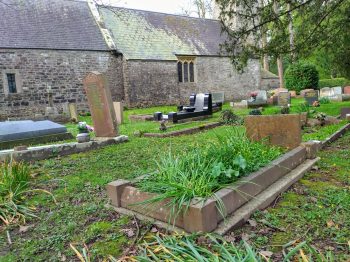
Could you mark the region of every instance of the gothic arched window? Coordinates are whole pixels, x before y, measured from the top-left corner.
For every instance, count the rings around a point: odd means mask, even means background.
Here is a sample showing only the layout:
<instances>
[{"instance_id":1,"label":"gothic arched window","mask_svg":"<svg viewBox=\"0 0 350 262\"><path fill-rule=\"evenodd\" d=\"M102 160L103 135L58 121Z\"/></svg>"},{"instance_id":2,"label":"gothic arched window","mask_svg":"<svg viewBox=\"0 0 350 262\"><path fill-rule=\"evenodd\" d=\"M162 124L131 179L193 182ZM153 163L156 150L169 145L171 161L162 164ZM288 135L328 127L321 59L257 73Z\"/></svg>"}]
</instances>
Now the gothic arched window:
<instances>
[{"instance_id":1,"label":"gothic arched window","mask_svg":"<svg viewBox=\"0 0 350 262\"><path fill-rule=\"evenodd\" d=\"M178 81L181 83L182 82L195 82L195 58L193 57L179 57L179 60L177 64L178 77Z\"/></svg>"}]
</instances>

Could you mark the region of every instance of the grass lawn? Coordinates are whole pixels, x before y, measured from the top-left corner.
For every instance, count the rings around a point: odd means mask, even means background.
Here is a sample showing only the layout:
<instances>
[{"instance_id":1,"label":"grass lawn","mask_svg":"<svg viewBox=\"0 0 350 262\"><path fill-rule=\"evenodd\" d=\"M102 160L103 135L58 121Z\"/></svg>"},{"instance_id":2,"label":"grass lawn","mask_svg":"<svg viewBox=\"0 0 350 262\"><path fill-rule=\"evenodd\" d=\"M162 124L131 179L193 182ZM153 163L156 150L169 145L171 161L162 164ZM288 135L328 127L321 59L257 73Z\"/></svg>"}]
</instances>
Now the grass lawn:
<instances>
[{"instance_id":1,"label":"grass lawn","mask_svg":"<svg viewBox=\"0 0 350 262\"><path fill-rule=\"evenodd\" d=\"M156 165L155 160L164 152L172 151L181 154L191 147L203 147L213 139L216 133L223 133L227 127L219 127L215 129L189 136L159 139L153 138L139 138L132 135L135 131L155 130L159 124L150 122L129 122L128 115L152 113L156 111L173 111L176 107L160 107L156 108L125 110L125 124L120 126L120 133L130 135L130 142L111 146L95 151L36 162L33 166L36 176L35 181L36 187L47 189L55 195L57 203L53 202L52 198L47 195L36 196L30 201L38 207L37 213L38 218L27 219L27 227L12 226L0 229L0 261L21 261L26 259L40 261L68 261L76 257L69 246L70 242L80 248L83 242L87 244L94 259L106 257L111 254L116 257L121 256L137 234L137 227L141 236L150 226L136 221L132 218L119 215L105 207L108 201L105 191L105 185L114 180L122 178L130 178L154 171ZM344 258L350 249L346 244L350 239L349 172L350 155L349 134L334 145L321 153L320 169L309 174L290 191L283 195L277 205L266 212L260 212L255 215L255 221L265 221L254 228L247 226L229 236L239 240L244 232L257 247L268 247L277 252L280 246L296 239L305 239L325 249L334 250L339 258ZM315 110L334 115L339 115L339 103L322 105ZM76 135L76 125L69 124L68 129ZM293 100L292 113L296 108L300 100ZM91 117L84 117L79 120L91 123ZM263 114L273 112L274 107L268 107ZM235 110L242 115L247 114L249 110ZM350 106L350 102L340 104L342 106ZM219 117L217 112L212 120ZM326 135L333 130L327 130ZM8 243L10 237L12 244ZM224 108L229 108L226 103Z\"/></svg>"}]
</instances>

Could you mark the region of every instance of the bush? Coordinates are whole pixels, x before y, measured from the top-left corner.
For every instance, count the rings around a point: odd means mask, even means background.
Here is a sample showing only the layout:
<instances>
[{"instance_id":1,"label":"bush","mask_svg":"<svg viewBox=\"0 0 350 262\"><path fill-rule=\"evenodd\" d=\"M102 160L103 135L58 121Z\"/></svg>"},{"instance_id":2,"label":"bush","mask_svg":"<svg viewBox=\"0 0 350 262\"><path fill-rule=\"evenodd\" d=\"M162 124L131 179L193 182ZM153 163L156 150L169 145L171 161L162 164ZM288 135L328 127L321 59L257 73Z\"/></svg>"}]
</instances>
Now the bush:
<instances>
[{"instance_id":1,"label":"bush","mask_svg":"<svg viewBox=\"0 0 350 262\"><path fill-rule=\"evenodd\" d=\"M287 105L287 107L282 107L280 111L281 114L289 114L290 113L290 109Z\"/></svg>"},{"instance_id":2,"label":"bush","mask_svg":"<svg viewBox=\"0 0 350 262\"><path fill-rule=\"evenodd\" d=\"M222 122L227 125L239 125L243 123L242 118L235 114L232 110L228 109L227 110L223 110L220 117Z\"/></svg>"},{"instance_id":3,"label":"bush","mask_svg":"<svg viewBox=\"0 0 350 262\"><path fill-rule=\"evenodd\" d=\"M301 90L310 88L313 89L317 89L318 87L319 78L319 74L315 66L311 64L303 63L295 63L297 64L290 65L286 71L285 74L285 85L287 89L292 90L293 90L299 93Z\"/></svg>"},{"instance_id":4,"label":"bush","mask_svg":"<svg viewBox=\"0 0 350 262\"><path fill-rule=\"evenodd\" d=\"M250 111L249 114L250 115L262 115L262 112L258 109L254 109Z\"/></svg>"},{"instance_id":5,"label":"bush","mask_svg":"<svg viewBox=\"0 0 350 262\"><path fill-rule=\"evenodd\" d=\"M328 87L345 86L350 85L350 80L349 80L345 78L334 78L332 79L323 79L319 80L319 87L321 88Z\"/></svg>"},{"instance_id":6,"label":"bush","mask_svg":"<svg viewBox=\"0 0 350 262\"><path fill-rule=\"evenodd\" d=\"M331 102L329 98L327 97L323 97L319 99L319 103L322 104L330 104Z\"/></svg>"}]
</instances>

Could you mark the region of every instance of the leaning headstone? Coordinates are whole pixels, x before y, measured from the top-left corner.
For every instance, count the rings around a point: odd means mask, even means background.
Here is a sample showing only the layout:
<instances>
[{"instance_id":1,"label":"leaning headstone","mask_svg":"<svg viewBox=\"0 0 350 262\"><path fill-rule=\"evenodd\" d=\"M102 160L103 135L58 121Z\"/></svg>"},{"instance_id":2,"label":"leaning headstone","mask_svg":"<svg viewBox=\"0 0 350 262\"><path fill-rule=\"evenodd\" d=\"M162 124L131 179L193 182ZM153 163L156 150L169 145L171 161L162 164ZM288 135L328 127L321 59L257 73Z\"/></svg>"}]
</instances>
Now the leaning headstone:
<instances>
[{"instance_id":1,"label":"leaning headstone","mask_svg":"<svg viewBox=\"0 0 350 262\"><path fill-rule=\"evenodd\" d=\"M290 114L288 115L281 115L247 116L245 119L245 125L248 138L252 140L257 141L264 140L273 145L285 147L291 149L298 147L302 141L301 130L301 119L299 114Z\"/></svg>"},{"instance_id":2,"label":"leaning headstone","mask_svg":"<svg viewBox=\"0 0 350 262\"><path fill-rule=\"evenodd\" d=\"M96 72L91 72L85 77L84 82L84 88L86 92L93 122L96 135L96 137L115 137L117 134L117 124L110 90L106 79L102 73Z\"/></svg>"},{"instance_id":3,"label":"leaning headstone","mask_svg":"<svg viewBox=\"0 0 350 262\"><path fill-rule=\"evenodd\" d=\"M349 114L350 114L350 107L343 107L345 108L341 108L341 119L346 119L346 115Z\"/></svg>"},{"instance_id":4,"label":"leaning headstone","mask_svg":"<svg viewBox=\"0 0 350 262\"><path fill-rule=\"evenodd\" d=\"M344 88L344 92L343 93L347 95L350 95L350 86L345 86Z\"/></svg>"},{"instance_id":5,"label":"leaning headstone","mask_svg":"<svg viewBox=\"0 0 350 262\"><path fill-rule=\"evenodd\" d=\"M116 120L118 124L122 124L123 120L123 103L121 102L113 102L114 109L116 117Z\"/></svg>"},{"instance_id":6,"label":"leaning headstone","mask_svg":"<svg viewBox=\"0 0 350 262\"><path fill-rule=\"evenodd\" d=\"M291 104L291 94L287 91L285 92L279 92L278 97L278 105L281 106L285 107Z\"/></svg>"},{"instance_id":7,"label":"leaning headstone","mask_svg":"<svg viewBox=\"0 0 350 262\"><path fill-rule=\"evenodd\" d=\"M311 90L313 91L309 91L304 94L304 97L305 99L309 106L310 105L314 105L312 104L316 101L318 101L318 92L315 90Z\"/></svg>"}]
</instances>

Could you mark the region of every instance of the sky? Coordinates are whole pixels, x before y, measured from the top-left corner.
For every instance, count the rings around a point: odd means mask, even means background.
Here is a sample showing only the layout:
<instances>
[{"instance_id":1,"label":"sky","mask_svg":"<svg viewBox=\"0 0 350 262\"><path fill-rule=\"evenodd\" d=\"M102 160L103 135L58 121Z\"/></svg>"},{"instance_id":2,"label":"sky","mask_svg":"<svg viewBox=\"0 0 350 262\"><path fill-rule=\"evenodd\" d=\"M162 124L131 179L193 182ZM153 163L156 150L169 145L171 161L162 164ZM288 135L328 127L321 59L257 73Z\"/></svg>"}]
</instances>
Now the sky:
<instances>
[{"instance_id":1,"label":"sky","mask_svg":"<svg viewBox=\"0 0 350 262\"><path fill-rule=\"evenodd\" d=\"M104 2L108 2L116 6L126 7L128 8L137 9L167 13L176 14L181 14L182 7L188 7L188 4L189 0L108 0Z\"/></svg>"}]
</instances>

